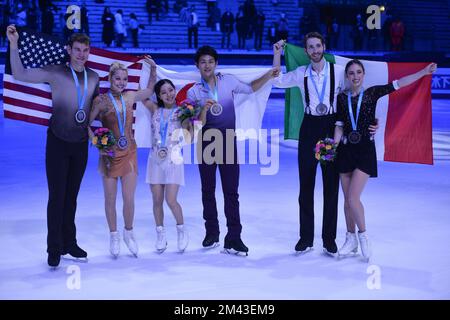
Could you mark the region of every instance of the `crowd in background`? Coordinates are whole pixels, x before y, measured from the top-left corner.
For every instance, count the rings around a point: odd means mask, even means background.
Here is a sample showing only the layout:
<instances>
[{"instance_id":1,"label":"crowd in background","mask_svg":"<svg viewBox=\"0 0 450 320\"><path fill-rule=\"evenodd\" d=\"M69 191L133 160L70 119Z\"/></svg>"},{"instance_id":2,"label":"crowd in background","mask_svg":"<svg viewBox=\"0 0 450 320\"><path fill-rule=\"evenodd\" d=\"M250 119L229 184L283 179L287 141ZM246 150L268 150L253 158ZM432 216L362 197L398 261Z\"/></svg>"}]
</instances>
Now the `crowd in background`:
<instances>
[{"instance_id":1,"label":"crowd in background","mask_svg":"<svg viewBox=\"0 0 450 320\"><path fill-rule=\"evenodd\" d=\"M143 10L147 12L148 20L140 22L137 12L124 13L124 9L109 9L108 0L94 0L105 7L101 18L102 32L101 41L105 47L123 47L125 42L136 48L140 47L139 38L151 36L143 30L161 27L153 22L167 19L169 15L178 17L178 21L186 25L187 48L198 48L198 38L206 29L221 38L221 48L230 50L235 49L257 50L270 49L272 44L281 39L291 40L294 33L299 41L307 32L320 31L326 36L327 46L330 50L349 51L397 51L404 50L407 31L405 24L398 17L394 17L389 11L382 14L382 29L369 30L365 25L365 12L357 12L350 19L348 12L342 11L320 12L320 9L311 10L298 8L302 13L296 21L285 12L268 13L256 6L254 0L245 0L234 13L228 4L222 11L216 0L204 0L207 11L206 21L202 21L194 4L187 0L177 0L169 5L169 0L146 0ZM24 26L66 39L74 32L90 33L90 24L97 23L89 20L89 12L85 1L74 1L80 8L81 28L68 29L66 21L72 15L54 4L52 0L3 0L1 11L1 46L6 46L5 31L8 24L13 23L20 27ZM273 9L278 7L279 0L269 0ZM272 13L271 20L265 16Z\"/></svg>"}]
</instances>

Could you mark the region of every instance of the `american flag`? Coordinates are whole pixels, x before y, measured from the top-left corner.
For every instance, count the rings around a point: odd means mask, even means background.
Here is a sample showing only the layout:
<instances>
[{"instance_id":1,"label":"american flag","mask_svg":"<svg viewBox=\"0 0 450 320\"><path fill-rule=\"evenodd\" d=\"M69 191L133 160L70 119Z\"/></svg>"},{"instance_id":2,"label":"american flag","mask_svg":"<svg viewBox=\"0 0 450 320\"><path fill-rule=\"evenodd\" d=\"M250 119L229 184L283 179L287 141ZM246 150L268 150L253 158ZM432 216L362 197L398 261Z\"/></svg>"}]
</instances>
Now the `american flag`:
<instances>
[{"instance_id":1,"label":"american flag","mask_svg":"<svg viewBox=\"0 0 450 320\"><path fill-rule=\"evenodd\" d=\"M44 83L40 84L29 83L16 80L12 76L8 47L5 72L3 79L4 90L3 91L3 101L4 117L42 125L48 125L49 119L52 113L52 99L50 86ZM25 28L18 28L19 37L18 48L21 60L25 68L37 68L45 66L49 64L61 64L68 62L68 55L65 48L66 44L61 39L44 34ZM100 82L100 92L104 94L109 88L108 74L110 64L117 60L128 68L128 83L127 90L138 90L142 72L142 65L140 57L105 50L93 47L91 47L89 57L86 66L98 73Z\"/></svg>"}]
</instances>

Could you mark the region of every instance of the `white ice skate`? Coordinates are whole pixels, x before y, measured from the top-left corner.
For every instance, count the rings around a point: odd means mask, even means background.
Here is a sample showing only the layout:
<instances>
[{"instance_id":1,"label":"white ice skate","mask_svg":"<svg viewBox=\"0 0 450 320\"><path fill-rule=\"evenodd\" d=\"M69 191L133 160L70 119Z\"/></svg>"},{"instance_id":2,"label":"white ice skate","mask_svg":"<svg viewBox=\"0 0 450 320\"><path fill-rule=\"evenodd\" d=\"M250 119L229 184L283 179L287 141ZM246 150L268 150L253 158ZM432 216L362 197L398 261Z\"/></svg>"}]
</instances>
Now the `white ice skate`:
<instances>
[{"instance_id":1,"label":"white ice skate","mask_svg":"<svg viewBox=\"0 0 450 320\"><path fill-rule=\"evenodd\" d=\"M117 258L120 253L120 236L118 231L114 231L116 232L110 232L110 251L111 255L115 258Z\"/></svg>"},{"instance_id":2,"label":"white ice skate","mask_svg":"<svg viewBox=\"0 0 450 320\"><path fill-rule=\"evenodd\" d=\"M363 233L358 233L359 242L361 247L361 252L363 257L366 262L369 262L370 258L372 254L371 245L367 235L367 232L361 232Z\"/></svg>"},{"instance_id":3,"label":"white ice skate","mask_svg":"<svg viewBox=\"0 0 450 320\"><path fill-rule=\"evenodd\" d=\"M165 251L167 247L167 241L164 227L162 226L157 226L156 230L157 232L157 238L155 246L158 253L161 253Z\"/></svg>"},{"instance_id":4,"label":"white ice skate","mask_svg":"<svg viewBox=\"0 0 450 320\"><path fill-rule=\"evenodd\" d=\"M355 233L347 232L346 233L346 238L345 242L338 252L340 258L356 255L358 250L358 242L357 237Z\"/></svg>"},{"instance_id":5,"label":"white ice skate","mask_svg":"<svg viewBox=\"0 0 450 320\"><path fill-rule=\"evenodd\" d=\"M136 257L138 256L138 246L134 236L133 230L126 230L124 227L123 233L123 237L124 241L128 248L131 253Z\"/></svg>"},{"instance_id":6,"label":"white ice skate","mask_svg":"<svg viewBox=\"0 0 450 320\"><path fill-rule=\"evenodd\" d=\"M177 230L177 237L178 251L180 252L184 252L188 244L189 240L189 236L187 231L184 225L178 225L176 226Z\"/></svg>"}]
</instances>

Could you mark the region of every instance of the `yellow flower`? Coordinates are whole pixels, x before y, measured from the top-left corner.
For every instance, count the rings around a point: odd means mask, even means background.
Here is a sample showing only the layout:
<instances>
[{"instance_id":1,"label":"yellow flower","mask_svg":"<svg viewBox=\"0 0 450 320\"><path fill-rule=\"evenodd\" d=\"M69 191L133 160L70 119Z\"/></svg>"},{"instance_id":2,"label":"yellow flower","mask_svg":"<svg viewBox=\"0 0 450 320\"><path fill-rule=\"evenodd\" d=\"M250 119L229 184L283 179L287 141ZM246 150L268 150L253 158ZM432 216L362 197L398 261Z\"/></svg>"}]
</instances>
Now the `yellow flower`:
<instances>
[{"instance_id":1,"label":"yellow flower","mask_svg":"<svg viewBox=\"0 0 450 320\"><path fill-rule=\"evenodd\" d=\"M315 153L315 158L318 160L320 160L320 154L319 153Z\"/></svg>"},{"instance_id":2,"label":"yellow flower","mask_svg":"<svg viewBox=\"0 0 450 320\"><path fill-rule=\"evenodd\" d=\"M92 140L92 144L95 145L97 145L98 141L98 137L96 136L94 136Z\"/></svg>"},{"instance_id":3,"label":"yellow flower","mask_svg":"<svg viewBox=\"0 0 450 320\"><path fill-rule=\"evenodd\" d=\"M332 146L330 145L326 145L326 150L328 150L332 149Z\"/></svg>"},{"instance_id":4,"label":"yellow flower","mask_svg":"<svg viewBox=\"0 0 450 320\"><path fill-rule=\"evenodd\" d=\"M107 136L103 136L105 137L102 137L101 142L102 145L107 145L108 141L108 137Z\"/></svg>"}]
</instances>

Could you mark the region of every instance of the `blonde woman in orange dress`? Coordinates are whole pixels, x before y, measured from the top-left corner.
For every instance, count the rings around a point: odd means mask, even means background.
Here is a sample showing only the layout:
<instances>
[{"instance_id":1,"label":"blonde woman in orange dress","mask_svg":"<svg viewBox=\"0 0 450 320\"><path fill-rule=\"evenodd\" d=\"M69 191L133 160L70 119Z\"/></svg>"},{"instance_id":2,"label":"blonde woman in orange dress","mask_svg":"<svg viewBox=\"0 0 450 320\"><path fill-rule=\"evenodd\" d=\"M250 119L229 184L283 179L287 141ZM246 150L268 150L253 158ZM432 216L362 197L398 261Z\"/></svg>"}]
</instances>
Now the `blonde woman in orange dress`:
<instances>
[{"instance_id":1,"label":"blonde woman in orange dress","mask_svg":"<svg viewBox=\"0 0 450 320\"><path fill-rule=\"evenodd\" d=\"M136 152L137 146L132 132L133 114L133 106L135 102L145 100L151 96L153 90L148 88L137 91L125 91L128 81L128 72L126 67L118 62L114 62L110 67L109 75L110 89L107 93L98 95L93 103L90 119L90 123L97 118L102 122L102 126L111 130L117 142L113 147L114 156L110 157L104 152L100 152L99 171L102 176L104 189L106 217L110 232L110 251L113 257L117 257L120 252L120 237L117 227L116 201L118 180L120 180L122 188L124 224L123 239L130 252L137 257L138 253L138 246L133 233L134 207L134 199L137 177L137 157ZM146 56L145 61L151 65L155 65L150 56ZM91 139L95 136L93 132L89 127L89 135ZM152 74L156 74L156 69L152 67Z\"/></svg>"}]
</instances>

